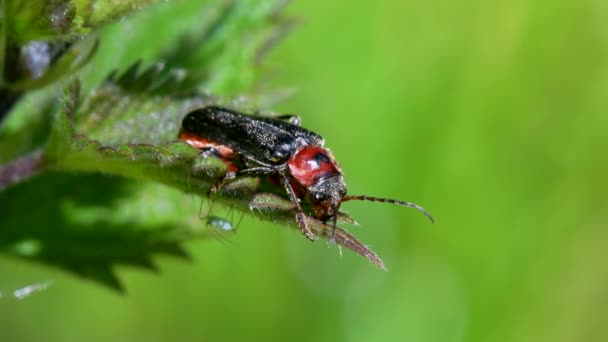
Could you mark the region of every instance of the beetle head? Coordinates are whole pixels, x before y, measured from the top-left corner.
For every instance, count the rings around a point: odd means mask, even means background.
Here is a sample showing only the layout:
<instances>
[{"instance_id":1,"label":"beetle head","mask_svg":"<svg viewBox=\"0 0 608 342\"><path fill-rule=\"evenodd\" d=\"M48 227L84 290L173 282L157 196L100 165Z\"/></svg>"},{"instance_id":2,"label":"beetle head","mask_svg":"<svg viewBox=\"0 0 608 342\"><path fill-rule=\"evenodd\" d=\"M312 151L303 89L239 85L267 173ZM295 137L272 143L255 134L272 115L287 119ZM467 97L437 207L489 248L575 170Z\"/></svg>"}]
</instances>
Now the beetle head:
<instances>
[{"instance_id":1,"label":"beetle head","mask_svg":"<svg viewBox=\"0 0 608 342\"><path fill-rule=\"evenodd\" d=\"M311 198L315 215L318 219L324 222L330 219L335 219L341 203L347 192L345 183L341 174L336 174L336 175L320 180L308 188L311 195Z\"/></svg>"}]
</instances>

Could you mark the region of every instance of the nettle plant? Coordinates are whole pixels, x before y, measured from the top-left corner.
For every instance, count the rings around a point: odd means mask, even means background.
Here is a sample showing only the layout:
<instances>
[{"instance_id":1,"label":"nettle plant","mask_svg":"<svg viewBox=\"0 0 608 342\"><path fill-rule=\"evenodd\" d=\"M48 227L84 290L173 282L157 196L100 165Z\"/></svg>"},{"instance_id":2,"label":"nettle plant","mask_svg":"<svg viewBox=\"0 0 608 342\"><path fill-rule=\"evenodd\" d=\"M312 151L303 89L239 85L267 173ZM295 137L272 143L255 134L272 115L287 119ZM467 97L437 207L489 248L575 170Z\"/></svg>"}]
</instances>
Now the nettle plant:
<instances>
[{"instance_id":1,"label":"nettle plant","mask_svg":"<svg viewBox=\"0 0 608 342\"><path fill-rule=\"evenodd\" d=\"M206 222L230 228L229 221L213 216L205 221L192 212L193 197L206 198L210 188L226 174L226 165L221 159L205 155L177 138L184 116L195 109L210 105L220 105L251 112L270 107L282 98L283 90L264 87L260 80L267 68L263 63L264 55L290 27L292 22L279 14L284 1L251 0L230 2L219 0L168 3L150 0L113 1L73 0L8 0L1 3L0 26L0 209L0 253L56 266L120 290L122 286L113 270L115 265L125 264L154 269L153 254L164 254L187 259L182 242L208 235ZM293 206L286 194L261 185L260 176L235 179L213 195L213 200L235 210L297 229ZM373 252L344 230L308 217L308 226L315 235L327 238L365 257L383 269L383 263ZM354 220L344 213L337 215L337 223L355 224Z\"/></svg>"}]
</instances>

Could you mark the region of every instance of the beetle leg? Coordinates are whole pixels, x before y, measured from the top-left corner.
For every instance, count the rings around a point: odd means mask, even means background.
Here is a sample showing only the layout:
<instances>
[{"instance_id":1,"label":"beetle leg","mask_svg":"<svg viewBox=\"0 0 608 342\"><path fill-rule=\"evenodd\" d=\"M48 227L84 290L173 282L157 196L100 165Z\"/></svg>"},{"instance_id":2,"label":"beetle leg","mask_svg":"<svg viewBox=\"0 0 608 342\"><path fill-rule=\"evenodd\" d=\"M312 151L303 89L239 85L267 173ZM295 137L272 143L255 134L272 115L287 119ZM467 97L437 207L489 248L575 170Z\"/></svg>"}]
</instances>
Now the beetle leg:
<instances>
[{"instance_id":1,"label":"beetle leg","mask_svg":"<svg viewBox=\"0 0 608 342\"><path fill-rule=\"evenodd\" d=\"M228 172L211 187L206 195L209 197L213 195L219 191L228 180L234 179L240 176L255 175L266 175L277 172L274 168L268 167L254 167L246 169L240 170L236 172Z\"/></svg>"},{"instance_id":2,"label":"beetle leg","mask_svg":"<svg viewBox=\"0 0 608 342\"><path fill-rule=\"evenodd\" d=\"M285 188L285 189L288 194L291 201L295 208L296 212L296 220L301 231L308 239L314 242L316 239L315 235L313 234L308 226L306 221L306 217L303 212L298 199L291 185L290 180L285 174L281 174L281 179Z\"/></svg>"}]
</instances>

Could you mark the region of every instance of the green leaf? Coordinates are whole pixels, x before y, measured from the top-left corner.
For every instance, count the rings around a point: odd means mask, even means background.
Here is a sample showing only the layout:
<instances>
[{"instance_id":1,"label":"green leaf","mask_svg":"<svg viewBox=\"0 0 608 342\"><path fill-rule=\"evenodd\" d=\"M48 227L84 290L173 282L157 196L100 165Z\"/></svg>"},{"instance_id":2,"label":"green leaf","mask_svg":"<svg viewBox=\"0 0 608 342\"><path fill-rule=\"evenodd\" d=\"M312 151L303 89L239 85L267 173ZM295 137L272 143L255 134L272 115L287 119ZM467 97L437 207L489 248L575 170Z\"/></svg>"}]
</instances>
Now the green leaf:
<instances>
[{"instance_id":1,"label":"green leaf","mask_svg":"<svg viewBox=\"0 0 608 342\"><path fill-rule=\"evenodd\" d=\"M158 0L123 0L119 1L111 0L73 0L73 2L81 19L83 26L91 28L99 27L104 24L118 20L128 15L142 10L149 6L161 2Z\"/></svg>"},{"instance_id":2,"label":"green leaf","mask_svg":"<svg viewBox=\"0 0 608 342\"><path fill-rule=\"evenodd\" d=\"M117 265L130 265L156 271L152 258L153 254L163 254L184 259L188 256L179 243L185 240L205 236L196 221L182 220L177 228L179 213L184 214L183 207L192 209L192 201L176 191L172 192L159 186L142 188L123 178L91 174L74 174L49 172L0 193L0 206L4 207L0 235L0 252L60 267L80 275L97 281L116 289L122 289L113 269ZM170 212L170 215L156 215L140 208L161 208Z\"/></svg>"},{"instance_id":3,"label":"green leaf","mask_svg":"<svg viewBox=\"0 0 608 342\"><path fill-rule=\"evenodd\" d=\"M245 67L255 64L259 56L267 46L268 41L276 36L276 32L283 29L281 21L275 16L278 5L274 2L240 1L242 2L226 2L221 9L213 22L207 27L196 34L182 37L176 47L164 57L168 65L181 68L187 70L191 78L199 83L202 90L212 89L217 94L229 93L248 88L252 86L258 75L258 69ZM235 69L243 72L234 73Z\"/></svg>"},{"instance_id":4,"label":"green leaf","mask_svg":"<svg viewBox=\"0 0 608 342\"><path fill-rule=\"evenodd\" d=\"M48 140L52 123L55 115L59 107L57 98L62 92L57 92L53 89L47 89L43 91L31 92L21 98L13 108L12 112L5 118L0 127L0 163L5 163L38 149L41 149Z\"/></svg>"},{"instance_id":5,"label":"green leaf","mask_svg":"<svg viewBox=\"0 0 608 342\"><path fill-rule=\"evenodd\" d=\"M140 10L157 1L77 1L63 0L39 1L8 0L0 3L0 66L0 90L7 93L6 87L12 96L18 97L23 91L39 88L50 84L62 78L72 75L89 61L95 52L99 42L95 37L87 37L92 30L98 28L103 24L119 19L129 14Z\"/></svg>"},{"instance_id":6,"label":"green leaf","mask_svg":"<svg viewBox=\"0 0 608 342\"><path fill-rule=\"evenodd\" d=\"M138 12L150 5L160 2L159 0L124 0L120 1L78 0L5 0L2 4L2 23L5 28L8 40L18 45L22 45L30 41L41 40L52 40L70 38L89 33L90 31L103 25L123 18L130 14Z\"/></svg>"},{"instance_id":7,"label":"green leaf","mask_svg":"<svg viewBox=\"0 0 608 342\"><path fill-rule=\"evenodd\" d=\"M7 86L12 90L17 91L24 91L43 87L62 78L74 74L88 62L94 54L98 47L99 41L95 39L90 39L82 41L61 55L57 61L48 66L39 77L21 79Z\"/></svg>"},{"instance_id":8,"label":"green leaf","mask_svg":"<svg viewBox=\"0 0 608 342\"><path fill-rule=\"evenodd\" d=\"M7 187L0 195L0 204L10 209L11 214L0 217L0 252L51 264L120 289L118 278L113 271L115 265L128 264L153 269L152 256L158 252L184 256L181 242L203 235L200 220L191 220L198 210L184 203L184 193L205 196L209 190L227 172L223 160L203 156L195 149L177 139L183 117L191 110L213 104L227 105L237 109L252 105L227 96L251 89L258 77L257 58L280 23L276 18L276 3L259 1L208 2L204 18L189 9L178 19L197 23L180 29L166 28L174 33L172 39L160 38L138 47L135 37L149 36L150 23L142 19L156 18L151 13L134 18L130 25L138 29L132 37L124 37L124 23L110 26L99 35L100 47L89 68L78 72L85 82L72 81L65 90L62 106L49 106L45 111L17 106L20 118L14 112L0 132L0 150L3 146L13 155L18 151L31 150L32 145L16 147L2 144L2 138L18 142L38 119L52 117L48 142L30 158L19 159L0 168L0 188ZM213 200L263 219L298 229L292 205L286 198L284 191L267 180L253 177L241 177L227 183L214 195ZM308 224L315 235L327 238L362 255L383 268L383 263L375 254L343 229L330 226L309 217ZM114 44L130 45L129 54L109 53ZM56 89L40 92L42 99L53 98ZM339 214L340 223L355 223L348 215ZM173 7L173 15L188 8L190 4ZM22 165L32 165L28 174L19 174ZM169 7L158 6L158 13L168 14ZM155 205L169 210L150 213ZM104 75L104 81L98 84L99 75ZM254 100L256 94L249 92L249 99ZM30 182L15 183L28 178L32 178ZM159 20L173 17L159 16Z\"/></svg>"},{"instance_id":9,"label":"green leaf","mask_svg":"<svg viewBox=\"0 0 608 342\"><path fill-rule=\"evenodd\" d=\"M187 56L188 49L197 50L205 49L209 40L219 41L214 33L224 32L223 27L240 26L228 21L235 20L246 20L248 24L238 30L232 30L230 35L223 34L222 39L240 42L253 38L257 41L265 41L274 29L278 29L276 17L276 2L254 1L239 1L238 5L257 13L254 20L232 15L223 15L232 6L227 6L224 0L202 2L194 1L154 6L127 20L104 27L99 33L99 47L89 65L77 73L83 84L83 93L87 94L100 86L110 74L121 75L130 68L137 70L137 79L139 84L152 85L138 90L127 85L123 77L123 91L136 92L142 96L154 96L157 92L186 93L204 89L206 93L216 94L220 91L196 76L204 69L211 79L215 79L214 72L208 65L232 64L231 59L220 53L205 59L190 63L193 70L184 67L178 56ZM0 162L4 162L41 147L48 138L50 122L57 108L56 104L64 85L55 80L51 87L25 93L23 97L16 105L0 127ZM252 62L232 68L231 74L234 79L239 79L241 75L257 73L258 66L253 63L254 56L250 56ZM230 92L235 94L249 91L250 85L232 88ZM154 89L153 84L164 84L164 89ZM164 81L168 79L179 79L180 83ZM257 5L264 11L250 10ZM251 92L248 97L252 101L256 100ZM183 45L182 41L190 41L190 45ZM164 27L161 33L157 27ZM235 82L226 79L227 84ZM144 78L144 72L150 76Z\"/></svg>"},{"instance_id":10,"label":"green leaf","mask_svg":"<svg viewBox=\"0 0 608 342\"><path fill-rule=\"evenodd\" d=\"M76 9L73 3L68 0L53 0L49 1L39 0L5 0L2 4L2 23L7 39L18 46L34 40L46 40L59 38L75 32L71 31L76 13Z\"/></svg>"}]
</instances>

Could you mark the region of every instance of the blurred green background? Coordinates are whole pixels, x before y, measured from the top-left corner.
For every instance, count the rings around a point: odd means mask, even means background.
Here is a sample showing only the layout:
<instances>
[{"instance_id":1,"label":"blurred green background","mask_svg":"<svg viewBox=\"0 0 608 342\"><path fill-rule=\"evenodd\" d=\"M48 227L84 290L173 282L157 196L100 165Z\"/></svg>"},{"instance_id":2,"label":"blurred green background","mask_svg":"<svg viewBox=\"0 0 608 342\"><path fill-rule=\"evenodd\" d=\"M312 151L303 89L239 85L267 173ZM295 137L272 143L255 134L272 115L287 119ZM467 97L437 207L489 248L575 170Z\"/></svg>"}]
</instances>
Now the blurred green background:
<instances>
[{"instance_id":1,"label":"blurred green background","mask_svg":"<svg viewBox=\"0 0 608 342\"><path fill-rule=\"evenodd\" d=\"M362 224L349 230L380 253L390 271L381 271L362 258L322 242L312 244L294 231L244 218L237 235L224 243L212 240L189 243L193 264L158 258L162 271L159 276L123 267L119 271L129 293L123 296L57 270L19 260L1 259L0 341L81 341L136 340L159 341L273 340L310 341L608 341L608 239L607 182L608 160L608 3L600 1L387 1L326 2L296 1L286 11L301 20L301 25L273 51L267 64L276 86L297 88L297 93L274 109L301 115L305 126L321 133L343 167L350 192L410 200L425 206L438 220L434 226L413 210L373 203L347 203L343 207ZM9 297L13 288L52 280L50 289L20 301Z\"/></svg>"}]
</instances>

